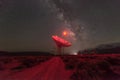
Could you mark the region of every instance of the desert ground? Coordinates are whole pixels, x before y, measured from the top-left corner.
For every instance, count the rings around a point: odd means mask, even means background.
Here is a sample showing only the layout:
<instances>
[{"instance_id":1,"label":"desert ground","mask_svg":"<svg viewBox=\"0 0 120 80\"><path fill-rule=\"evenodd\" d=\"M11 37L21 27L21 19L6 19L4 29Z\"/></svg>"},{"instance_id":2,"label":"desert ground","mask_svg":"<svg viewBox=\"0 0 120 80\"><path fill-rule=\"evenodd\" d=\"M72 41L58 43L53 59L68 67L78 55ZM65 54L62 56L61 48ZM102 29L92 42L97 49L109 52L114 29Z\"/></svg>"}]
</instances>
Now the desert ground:
<instances>
[{"instance_id":1,"label":"desert ground","mask_svg":"<svg viewBox=\"0 0 120 80\"><path fill-rule=\"evenodd\" d=\"M80 55L61 55L51 56L20 56L0 56L0 80L120 80L120 54L84 54Z\"/></svg>"}]
</instances>

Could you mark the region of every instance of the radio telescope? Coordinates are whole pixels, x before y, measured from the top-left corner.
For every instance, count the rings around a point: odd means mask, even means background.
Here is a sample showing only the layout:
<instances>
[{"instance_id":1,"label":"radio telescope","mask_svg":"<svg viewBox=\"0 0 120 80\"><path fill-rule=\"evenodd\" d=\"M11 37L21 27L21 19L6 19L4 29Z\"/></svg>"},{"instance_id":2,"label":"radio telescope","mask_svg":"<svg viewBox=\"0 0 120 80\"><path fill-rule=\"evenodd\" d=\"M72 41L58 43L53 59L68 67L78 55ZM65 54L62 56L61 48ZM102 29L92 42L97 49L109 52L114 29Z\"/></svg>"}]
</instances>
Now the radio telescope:
<instances>
[{"instance_id":1,"label":"radio telescope","mask_svg":"<svg viewBox=\"0 0 120 80\"><path fill-rule=\"evenodd\" d=\"M58 52L60 55L61 53L62 46L63 47L70 47L72 44L66 40L64 40L64 39L57 36L58 35L53 35L52 38L55 42L57 46Z\"/></svg>"}]
</instances>

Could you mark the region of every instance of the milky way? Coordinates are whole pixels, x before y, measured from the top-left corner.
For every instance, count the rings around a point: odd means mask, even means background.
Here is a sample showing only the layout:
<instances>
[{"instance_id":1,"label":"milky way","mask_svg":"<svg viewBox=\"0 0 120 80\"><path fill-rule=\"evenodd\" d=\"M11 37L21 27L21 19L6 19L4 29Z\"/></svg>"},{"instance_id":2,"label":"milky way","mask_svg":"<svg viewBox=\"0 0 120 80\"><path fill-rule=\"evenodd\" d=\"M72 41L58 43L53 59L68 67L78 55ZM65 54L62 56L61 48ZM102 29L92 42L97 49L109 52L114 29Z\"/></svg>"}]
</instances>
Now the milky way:
<instances>
[{"instance_id":1,"label":"milky way","mask_svg":"<svg viewBox=\"0 0 120 80\"><path fill-rule=\"evenodd\" d=\"M81 49L82 48L87 48L85 47L89 46L89 41L87 41L91 39L88 38L88 35L87 30L89 30L85 28L85 24L79 21L81 20L78 18L76 18L78 17L73 15L77 13L73 11L75 11L73 6L71 6L75 4L73 4L73 0L69 1L71 0L65 0L67 1L61 0L54 0L50 1L52 0L47 0L48 3L53 11L57 13L57 15L55 15L59 18L58 19L62 21L65 31L66 29L70 34L70 36L68 36L70 41L72 41L73 45L75 48L79 46L80 47L82 45ZM77 42L77 46L76 44Z\"/></svg>"},{"instance_id":2,"label":"milky way","mask_svg":"<svg viewBox=\"0 0 120 80\"><path fill-rule=\"evenodd\" d=\"M14 51L27 51L31 50L44 51L51 51L54 47L55 46L51 38L51 36L55 34L62 37L61 35L62 31L66 30L70 32L70 36L67 39L73 43L72 47L67 51L71 50L72 51L76 51L87 48L91 48L101 44L111 43L120 42L120 36L119 38L120 30L120 14L120 10L119 0L89 0L60 0L0 0L0 48L1 50Z\"/></svg>"}]
</instances>

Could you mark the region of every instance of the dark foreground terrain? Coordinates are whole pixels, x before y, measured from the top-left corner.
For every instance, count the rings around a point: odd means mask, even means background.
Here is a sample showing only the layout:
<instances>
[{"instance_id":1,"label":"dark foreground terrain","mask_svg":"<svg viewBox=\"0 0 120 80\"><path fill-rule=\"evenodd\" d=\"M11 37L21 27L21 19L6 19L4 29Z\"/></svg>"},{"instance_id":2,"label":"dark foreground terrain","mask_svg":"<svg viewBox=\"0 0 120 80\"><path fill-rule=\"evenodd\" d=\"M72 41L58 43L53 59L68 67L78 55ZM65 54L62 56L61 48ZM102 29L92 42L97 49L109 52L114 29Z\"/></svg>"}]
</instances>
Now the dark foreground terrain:
<instances>
[{"instance_id":1,"label":"dark foreground terrain","mask_svg":"<svg viewBox=\"0 0 120 80\"><path fill-rule=\"evenodd\" d=\"M27 56L0 56L0 80L120 80L120 54L86 54L82 55L78 55L74 56L69 55L59 56Z\"/></svg>"}]
</instances>

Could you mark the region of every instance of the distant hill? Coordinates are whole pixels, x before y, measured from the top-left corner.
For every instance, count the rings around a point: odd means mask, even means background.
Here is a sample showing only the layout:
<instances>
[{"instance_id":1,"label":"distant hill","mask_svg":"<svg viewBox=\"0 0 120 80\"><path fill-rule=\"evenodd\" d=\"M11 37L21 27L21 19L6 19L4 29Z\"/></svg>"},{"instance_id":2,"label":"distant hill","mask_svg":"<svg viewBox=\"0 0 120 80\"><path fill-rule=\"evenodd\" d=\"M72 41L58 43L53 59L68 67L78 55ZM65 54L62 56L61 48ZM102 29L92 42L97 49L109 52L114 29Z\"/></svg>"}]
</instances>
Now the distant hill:
<instances>
[{"instance_id":1,"label":"distant hill","mask_svg":"<svg viewBox=\"0 0 120 80\"><path fill-rule=\"evenodd\" d=\"M120 43L113 43L109 44L102 44L96 47L99 49L109 49L116 48L120 48Z\"/></svg>"},{"instance_id":2,"label":"distant hill","mask_svg":"<svg viewBox=\"0 0 120 80\"><path fill-rule=\"evenodd\" d=\"M99 53L103 54L114 53L120 53L120 43L112 43L110 44L102 44L100 45L95 48L88 49L81 51L78 52L80 53Z\"/></svg>"},{"instance_id":3,"label":"distant hill","mask_svg":"<svg viewBox=\"0 0 120 80\"><path fill-rule=\"evenodd\" d=\"M54 55L52 53L46 52L39 52L31 51L19 52L10 52L0 51L0 56L5 56L3 55L10 56L24 56L28 55L29 57L29 55L34 56L36 56L39 55L37 56L41 55L45 56L46 55Z\"/></svg>"}]
</instances>

